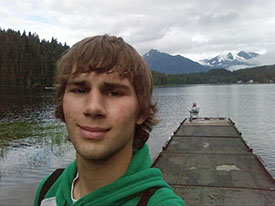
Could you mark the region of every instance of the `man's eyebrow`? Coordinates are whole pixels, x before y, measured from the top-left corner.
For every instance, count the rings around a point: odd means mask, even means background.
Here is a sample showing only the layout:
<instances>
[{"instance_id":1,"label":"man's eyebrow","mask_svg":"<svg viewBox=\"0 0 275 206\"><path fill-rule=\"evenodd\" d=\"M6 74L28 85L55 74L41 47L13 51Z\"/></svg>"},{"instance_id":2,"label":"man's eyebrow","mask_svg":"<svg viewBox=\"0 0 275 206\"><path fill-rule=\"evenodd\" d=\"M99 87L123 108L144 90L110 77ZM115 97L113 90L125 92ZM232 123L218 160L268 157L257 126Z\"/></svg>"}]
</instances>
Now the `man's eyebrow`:
<instances>
[{"instance_id":1,"label":"man's eyebrow","mask_svg":"<svg viewBox=\"0 0 275 206\"><path fill-rule=\"evenodd\" d=\"M87 85L86 81L82 80L71 80L67 82L67 85L70 86L72 85L77 86L83 86Z\"/></svg>"},{"instance_id":2,"label":"man's eyebrow","mask_svg":"<svg viewBox=\"0 0 275 206\"><path fill-rule=\"evenodd\" d=\"M130 87L124 84L118 83L116 83L104 82L103 86L104 88L113 89L113 88L118 89L122 89L127 91L130 90Z\"/></svg>"}]
</instances>

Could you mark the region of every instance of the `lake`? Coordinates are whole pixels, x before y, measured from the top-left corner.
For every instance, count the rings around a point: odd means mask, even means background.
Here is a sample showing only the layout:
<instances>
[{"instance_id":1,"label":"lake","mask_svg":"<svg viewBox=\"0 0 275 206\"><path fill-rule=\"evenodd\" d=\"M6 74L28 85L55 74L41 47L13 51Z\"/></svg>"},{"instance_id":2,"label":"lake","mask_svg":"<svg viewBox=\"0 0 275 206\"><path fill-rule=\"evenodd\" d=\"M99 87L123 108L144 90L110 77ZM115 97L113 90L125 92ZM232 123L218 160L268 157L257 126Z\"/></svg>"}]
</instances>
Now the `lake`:
<instances>
[{"instance_id":1,"label":"lake","mask_svg":"<svg viewBox=\"0 0 275 206\"><path fill-rule=\"evenodd\" d=\"M75 153L73 147L67 140L67 136L64 124L54 118L54 93L51 91L45 91L38 93L9 93L0 95L0 203L6 205L13 205L18 204L23 205L32 204L35 189L40 180L57 168L64 167L74 159ZM242 85L190 85L178 87L155 88L153 97L154 101L158 103L159 110L157 116L161 121L152 131L148 142L152 159L160 151L163 145L177 128L183 119L189 117L189 110L194 101L200 106L200 117L227 117L232 119L245 140L253 150L257 154L262 158L264 162L271 170L273 176L275 176L275 84L244 84Z\"/></svg>"}]
</instances>

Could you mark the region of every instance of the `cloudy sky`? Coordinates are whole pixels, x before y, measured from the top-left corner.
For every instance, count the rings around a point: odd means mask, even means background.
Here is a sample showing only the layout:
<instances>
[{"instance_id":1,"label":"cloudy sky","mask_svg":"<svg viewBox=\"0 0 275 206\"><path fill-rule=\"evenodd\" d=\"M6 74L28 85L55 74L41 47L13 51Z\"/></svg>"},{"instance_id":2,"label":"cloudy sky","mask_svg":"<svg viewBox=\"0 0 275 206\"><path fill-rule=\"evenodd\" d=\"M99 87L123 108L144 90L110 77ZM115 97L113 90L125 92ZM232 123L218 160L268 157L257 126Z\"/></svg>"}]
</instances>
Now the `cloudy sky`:
<instances>
[{"instance_id":1,"label":"cloudy sky","mask_svg":"<svg viewBox=\"0 0 275 206\"><path fill-rule=\"evenodd\" d=\"M263 64L275 64L275 0L167 0L46 0L0 0L0 7L1 29L25 30L28 32L37 33L40 38L49 40L53 37L62 43L66 42L70 46L85 37L100 34L108 34L121 36L138 50L141 55L153 48L171 54L179 54L196 61L205 58L211 58L219 54L223 54L231 51L236 52L241 50L257 52L262 54L259 60Z\"/></svg>"}]
</instances>

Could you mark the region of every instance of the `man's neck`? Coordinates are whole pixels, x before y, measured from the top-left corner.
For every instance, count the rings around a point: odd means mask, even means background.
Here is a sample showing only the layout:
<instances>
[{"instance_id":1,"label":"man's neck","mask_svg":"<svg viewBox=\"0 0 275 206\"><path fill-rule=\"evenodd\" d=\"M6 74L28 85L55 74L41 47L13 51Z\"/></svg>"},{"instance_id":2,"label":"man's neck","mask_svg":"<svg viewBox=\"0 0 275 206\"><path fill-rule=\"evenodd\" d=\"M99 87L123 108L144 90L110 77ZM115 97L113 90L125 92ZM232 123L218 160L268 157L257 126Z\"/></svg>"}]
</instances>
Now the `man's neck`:
<instances>
[{"instance_id":1,"label":"man's neck","mask_svg":"<svg viewBox=\"0 0 275 206\"><path fill-rule=\"evenodd\" d=\"M125 148L116 154L108 159L102 160L88 160L84 158L77 154L77 166L79 174L79 178L74 185L74 189L73 193L76 200L90 193L95 190L111 183L120 178L128 169L128 167L132 158L133 150L132 148Z\"/></svg>"}]
</instances>

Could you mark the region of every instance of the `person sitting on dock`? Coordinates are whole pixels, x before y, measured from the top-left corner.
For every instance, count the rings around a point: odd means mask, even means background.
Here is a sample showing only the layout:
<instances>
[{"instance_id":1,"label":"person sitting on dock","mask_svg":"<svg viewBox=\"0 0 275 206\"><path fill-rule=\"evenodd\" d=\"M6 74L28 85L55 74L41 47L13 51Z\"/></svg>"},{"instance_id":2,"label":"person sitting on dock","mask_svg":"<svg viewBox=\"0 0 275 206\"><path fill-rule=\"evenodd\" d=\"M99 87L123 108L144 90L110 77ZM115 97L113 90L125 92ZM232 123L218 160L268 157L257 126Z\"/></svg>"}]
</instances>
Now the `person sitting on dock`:
<instances>
[{"instance_id":1,"label":"person sitting on dock","mask_svg":"<svg viewBox=\"0 0 275 206\"><path fill-rule=\"evenodd\" d=\"M192 105L192 109L187 111L191 112L190 113L190 117L189 120L192 121L192 119L197 118L198 118L199 110L199 106L194 102Z\"/></svg>"},{"instance_id":2,"label":"person sitting on dock","mask_svg":"<svg viewBox=\"0 0 275 206\"><path fill-rule=\"evenodd\" d=\"M151 160L148 146L146 142L149 137L149 133L157 121L155 117L156 105L152 103L153 82L151 73L144 60L133 47L128 44L121 38L113 36L104 35L85 38L70 48L61 58L58 62L55 88L57 93L56 117L63 121L66 125L68 136L76 151L76 159L64 169L58 169L49 176L43 179L37 190L34 202L35 206L41 205L45 206L64 205L166 205L180 206L184 204L183 200L173 192L171 188L163 179L159 169L151 167Z\"/></svg>"}]
</instances>

